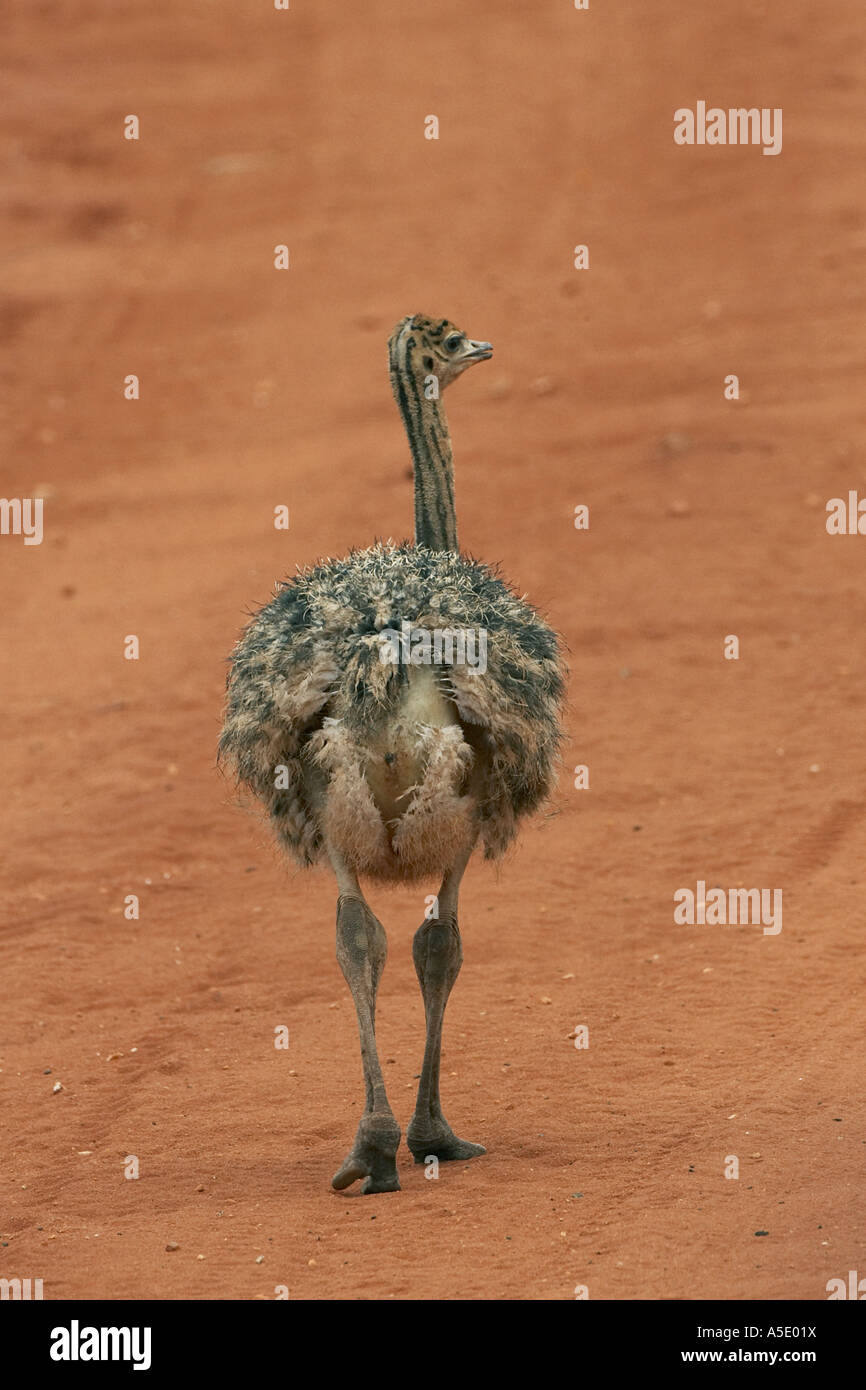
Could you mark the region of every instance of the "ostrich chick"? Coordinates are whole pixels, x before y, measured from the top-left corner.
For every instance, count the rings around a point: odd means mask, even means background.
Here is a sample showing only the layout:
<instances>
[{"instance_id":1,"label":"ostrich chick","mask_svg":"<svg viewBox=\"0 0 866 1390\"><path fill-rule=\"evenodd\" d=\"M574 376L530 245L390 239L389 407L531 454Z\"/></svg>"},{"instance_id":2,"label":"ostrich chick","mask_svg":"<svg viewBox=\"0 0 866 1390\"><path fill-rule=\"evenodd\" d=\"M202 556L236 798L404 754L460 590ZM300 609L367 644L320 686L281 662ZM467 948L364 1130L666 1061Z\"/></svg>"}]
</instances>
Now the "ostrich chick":
<instances>
[{"instance_id":1,"label":"ostrich chick","mask_svg":"<svg viewBox=\"0 0 866 1390\"><path fill-rule=\"evenodd\" d=\"M390 378L415 465L415 544L378 543L339 560L325 560L285 582L247 627L232 656L220 753L266 806L280 844L303 865L328 860L337 880L337 958L356 1004L367 1102L351 1151L332 1180L339 1190L362 1178L364 1193L399 1190L396 1157L401 1132L388 1101L375 1040L375 1005L387 950L385 931L365 900L359 879L413 882L434 876L442 880L432 911L414 936L413 955L425 1006L426 1042L416 1106L406 1137L415 1161L467 1159L485 1152L481 1145L458 1138L443 1115L438 1091L444 1009L463 960L457 917L459 882L479 840L488 858L499 858L514 838L519 819L537 808L550 790L559 737L559 711L564 674L555 633L490 568L458 552L451 445L441 394L468 366L492 357L492 345L470 339L450 322L414 315L400 322L389 340Z\"/></svg>"}]
</instances>

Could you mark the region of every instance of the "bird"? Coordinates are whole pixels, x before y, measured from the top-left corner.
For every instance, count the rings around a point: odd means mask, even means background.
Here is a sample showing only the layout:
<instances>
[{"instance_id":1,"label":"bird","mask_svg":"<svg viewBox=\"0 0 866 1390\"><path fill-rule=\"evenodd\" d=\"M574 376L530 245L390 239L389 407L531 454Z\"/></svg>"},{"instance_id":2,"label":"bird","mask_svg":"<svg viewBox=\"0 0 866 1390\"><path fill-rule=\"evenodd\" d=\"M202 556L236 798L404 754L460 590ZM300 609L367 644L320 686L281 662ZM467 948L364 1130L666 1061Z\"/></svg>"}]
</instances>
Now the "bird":
<instances>
[{"instance_id":1,"label":"bird","mask_svg":"<svg viewBox=\"0 0 866 1390\"><path fill-rule=\"evenodd\" d=\"M549 800L555 781L562 738L561 715L566 676L561 639L536 609L505 582L497 569L460 552L457 535L452 447L442 398L445 390L471 366L492 358L492 344L470 338L451 321L414 313L401 319L388 340L389 372L393 395L408 438L414 477L414 542L385 540L299 569L252 618L230 656L219 760L265 806L280 846L301 866L330 865L337 885L336 955L356 1009L366 1098L354 1142L331 1183L338 1192L360 1180L365 1195L400 1190L396 1159L402 1133L387 1096L375 1035L376 998L388 950L385 930L368 903L360 881L410 884L437 878L441 884L413 938L413 958L425 1008L426 1038L416 1102L405 1140L416 1163L468 1159L487 1152L481 1144L458 1137L443 1114L439 1086L443 1017L464 956L457 912L462 877L476 846L490 859L499 860L516 837L519 823Z\"/></svg>"}]
</instances>

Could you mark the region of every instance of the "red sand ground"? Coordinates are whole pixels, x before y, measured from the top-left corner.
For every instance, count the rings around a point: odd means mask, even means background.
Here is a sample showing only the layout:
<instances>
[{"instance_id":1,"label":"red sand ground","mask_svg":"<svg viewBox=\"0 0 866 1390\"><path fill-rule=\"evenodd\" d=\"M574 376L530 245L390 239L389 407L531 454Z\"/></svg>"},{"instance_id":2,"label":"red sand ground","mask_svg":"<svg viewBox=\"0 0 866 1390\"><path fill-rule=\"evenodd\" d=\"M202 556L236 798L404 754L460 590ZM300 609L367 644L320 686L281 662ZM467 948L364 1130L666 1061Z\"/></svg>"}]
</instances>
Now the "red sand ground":
<instances>
[{"instance_id":1,"label":"red sand ground","mask_svg":"<svg viewBox=\"0 0 866 1390\"><path fill-rule=\"evenodd\" d=\"M28 0L8 12L2 291L4 495L46 494L44 544L1 537L5 721L0 1275L43 1277L46 1297L270 1298L279 1283L300 1299L570 1299L579 1283L595 1298L825 1298L826 1280L863 1267L862 951L864 538L827 536L824 501L866 484L863 462L863 25L859 5L713 3L505 6L492 1L292 5L51 3ZM428 1180L401 1149L402 1193L370 1199L328 1188L354 1133L362 1094L353 1007L334 959L332 880L289 871L214 770L226 657L245 616L294 565L411 528L408 456L385 376L384 340L394 321L410 310L447 314L497 350L449 396L463 545L504 568L567 637L573 674L565 762L557 800L499 872L474 864L462 894L466 963L446 1017L445 1105L457 1131L488 1144L488 1156ZM424 1021L409 949L423 894L373 895L392 939L380 1004L380 1037L394 1108L405 1127L421 1057ZM699 101L784 108L784 153L674 146L673 110ZM697 881L783 889L784 930L675 926L672 893ZM590 245L590 271L571 269L575 243ZM142 120L137 144L120 138L126 113ZM571 789L575 764L590 766L591 790ZM291 531L273 530L276 504L291 506ZM590 531L573 530L575 504L591 506ZM271 266L278 242L291 246L290 272ZM141 376L140 402L121 395L127 373ZM729 372L740 375L741 400L722 398ZM423 139L425 115L439 115L440 141ZM590 1027L588 1051L568 1039L577 1022ZM139 922L121 912L128 893L141 896ZM129 633L140 637L140 661L122 659ZM741 641L739 661L722 659L728 633ZM724 1179L725 1155L739 1156L740 1180ZM290 1051L273 1048L277 1025L290 1027Z\"/></svg>"}]
</instances>

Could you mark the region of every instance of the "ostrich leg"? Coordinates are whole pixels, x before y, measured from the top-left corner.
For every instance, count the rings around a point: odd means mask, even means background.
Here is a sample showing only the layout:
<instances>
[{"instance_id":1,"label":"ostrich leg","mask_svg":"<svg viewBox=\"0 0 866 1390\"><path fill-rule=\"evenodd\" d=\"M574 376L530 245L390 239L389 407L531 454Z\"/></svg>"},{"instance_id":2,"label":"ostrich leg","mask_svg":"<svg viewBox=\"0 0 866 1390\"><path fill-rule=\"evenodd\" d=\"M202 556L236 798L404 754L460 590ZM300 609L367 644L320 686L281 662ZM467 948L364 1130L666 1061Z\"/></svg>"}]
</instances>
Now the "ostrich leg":
<instances>
[{"instance_id":1,"label":"ostrich leg","mask_svg":"<svg viewBox=\"0 0 866 1390\"><path fill-rule=\"evenodd\" d=\"M366 1104L351 1151L332 1180L332 1186L339 1191L363 1177L362 1193L373 1193L401 1190L396 1167L396 1155L401 1133L387 1098L375 1041L375 1009L378 986L387 956L387 939L383 928L364 900L355 874L333 849L329 854L337 877L339 893L337 908L337 958L352 994L356 1009L366 1092Z\"/></svg>"},{"instance_id":2,"label":"ostrich leg","mask_svg":"<svg viewBox=\"0 0 866 1390\"><path fill-rule=\"evenodd\" d=\"M473 848L474 842L445 876L439 892L437 916L419 927L413 942L413 957L424 1000L426 1021L426 1042L415 1112L407 1132L407 1142L417 1164L433 1154L440 1160L467 1159L487 1152L482 1145L457 1138L443 1114L439 1094L440 1059L443 1021L446 1004L462 963L462 946L457 920L457 906L460 883Z\"/></svg>"}]
</instances>

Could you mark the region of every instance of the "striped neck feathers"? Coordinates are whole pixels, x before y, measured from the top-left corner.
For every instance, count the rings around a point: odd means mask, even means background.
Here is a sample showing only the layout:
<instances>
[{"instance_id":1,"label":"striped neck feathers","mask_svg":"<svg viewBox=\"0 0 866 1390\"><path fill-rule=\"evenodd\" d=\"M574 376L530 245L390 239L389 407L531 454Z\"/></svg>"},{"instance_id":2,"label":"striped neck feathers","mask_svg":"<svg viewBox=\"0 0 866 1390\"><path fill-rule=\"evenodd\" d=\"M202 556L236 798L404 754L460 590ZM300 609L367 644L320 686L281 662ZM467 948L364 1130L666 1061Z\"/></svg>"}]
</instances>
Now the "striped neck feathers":
<instances>
[{"instance_id":1,"label":"striped neck feathers","mask_svg":"<svg viewBox=\"0 0 866 1390\"><path fill-rule=\"evenodd\" d=\"M415 543L436 550L458 551L454 490L452 449L446 418L433 368L419 376L412 364L412 354L418 345L409 320L392 344L389 364L392 389L408 438L413 461L415 498Z\"/></svg>"}]
</instances>

